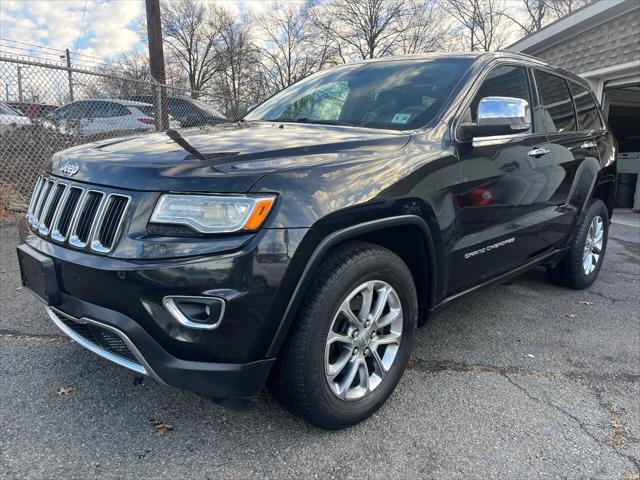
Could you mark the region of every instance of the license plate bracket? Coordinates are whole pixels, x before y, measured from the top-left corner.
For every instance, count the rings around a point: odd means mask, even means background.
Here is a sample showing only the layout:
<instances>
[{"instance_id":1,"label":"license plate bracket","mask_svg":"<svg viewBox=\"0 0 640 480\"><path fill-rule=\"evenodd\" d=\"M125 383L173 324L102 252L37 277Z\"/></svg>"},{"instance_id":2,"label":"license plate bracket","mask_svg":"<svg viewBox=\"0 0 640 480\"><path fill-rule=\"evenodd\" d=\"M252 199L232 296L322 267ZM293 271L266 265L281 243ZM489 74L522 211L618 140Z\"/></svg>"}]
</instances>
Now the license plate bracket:
<instances>
[{"instance_id":1,"label":"license plate bracket","mask_svg":"<svg viewBox=\"0 0 640 480\"><path fill-rule=\"evenodd\" d=\"M55 269L55 265L52 259L38 252L26 245L21 245L17 247L17 254L20 268L22 285L32 292L49 306L54 306L60 303L60 294Z\"/></svg>"}]
</instances>

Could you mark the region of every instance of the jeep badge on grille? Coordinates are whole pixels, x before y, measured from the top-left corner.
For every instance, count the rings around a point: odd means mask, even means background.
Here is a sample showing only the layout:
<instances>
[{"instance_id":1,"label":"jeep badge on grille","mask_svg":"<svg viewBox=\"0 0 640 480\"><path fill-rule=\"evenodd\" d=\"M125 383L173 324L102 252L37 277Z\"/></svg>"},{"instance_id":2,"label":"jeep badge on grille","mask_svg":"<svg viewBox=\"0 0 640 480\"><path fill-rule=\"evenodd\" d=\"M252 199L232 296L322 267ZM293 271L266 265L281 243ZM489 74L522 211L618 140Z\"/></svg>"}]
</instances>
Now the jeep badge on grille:
<instances>
[{"instance_id":1,"label":"jeep badge on grille","mask_svg":"<svg viewBox=\"0 0 640 480\"><path fill-rule=\"evenodd\" d=\"M63 174L68 176L72 176L76 174L79 170L80 168L78 163L72 162L66 162L61 166L60 170L61 174Z\"/></svg>"}]
</instances>

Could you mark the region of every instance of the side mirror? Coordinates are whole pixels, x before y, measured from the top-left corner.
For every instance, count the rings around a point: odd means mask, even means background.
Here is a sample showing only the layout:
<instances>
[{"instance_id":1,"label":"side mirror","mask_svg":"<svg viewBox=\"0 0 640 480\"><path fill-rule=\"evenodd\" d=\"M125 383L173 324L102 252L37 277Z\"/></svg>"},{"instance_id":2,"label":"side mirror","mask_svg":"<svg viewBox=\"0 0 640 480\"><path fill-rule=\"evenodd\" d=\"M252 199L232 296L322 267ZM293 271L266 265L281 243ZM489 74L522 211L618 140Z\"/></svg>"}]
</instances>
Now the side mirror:
<instances>
[{"instance_id":1,"label":"side mirror","mask_svg":"<svg viewBox=\"0 0 640 480\"><path fill-rule=\"evenodd\" d=\"M531 114L529 105L526 100L518 98L493 96L482 98L478 106L477 119L477 123L464 123L460 126L462 135L465 139L470 140L478 137L482 137L512 134L526 132L531 127Z\"/></svg>"}]
</instances>

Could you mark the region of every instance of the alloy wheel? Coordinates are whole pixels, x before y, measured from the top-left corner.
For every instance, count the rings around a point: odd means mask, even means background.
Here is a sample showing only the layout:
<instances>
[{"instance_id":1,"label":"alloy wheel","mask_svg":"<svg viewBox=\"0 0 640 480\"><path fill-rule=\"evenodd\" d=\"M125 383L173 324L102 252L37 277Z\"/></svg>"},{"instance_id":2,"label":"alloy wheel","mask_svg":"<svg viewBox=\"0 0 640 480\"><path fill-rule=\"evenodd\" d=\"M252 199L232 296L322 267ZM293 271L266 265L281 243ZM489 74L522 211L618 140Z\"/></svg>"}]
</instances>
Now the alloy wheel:
<instances>
[{"instance_id":1,"label":"alloy wheel","mask_svg":"<svg viewBox=\"0 0 640 480\"><path fill-rule=\"evenodd\" d=\"M584 273L587 275L591 274L596 268L601 254L604 237L604 230L603 219L599 216L595 216L592 221L586 236L582 263Z\"/></svg>"},{"instance_id":2,"label":"alloy wheel","mask_svg":"<svg viewBox=\"0 0 640 480\"><path fill-rule=\"evenodd\" d=\"M332 392L341 400L358 400L368 395L380 385L392 366L397 356L402 337L403 315L401 303L397 293L393 287L384 281L374 280L362 284L353 290L342 303L332 322L326 341L324 361L325 375Z\"/></svg>"}]
</instances>

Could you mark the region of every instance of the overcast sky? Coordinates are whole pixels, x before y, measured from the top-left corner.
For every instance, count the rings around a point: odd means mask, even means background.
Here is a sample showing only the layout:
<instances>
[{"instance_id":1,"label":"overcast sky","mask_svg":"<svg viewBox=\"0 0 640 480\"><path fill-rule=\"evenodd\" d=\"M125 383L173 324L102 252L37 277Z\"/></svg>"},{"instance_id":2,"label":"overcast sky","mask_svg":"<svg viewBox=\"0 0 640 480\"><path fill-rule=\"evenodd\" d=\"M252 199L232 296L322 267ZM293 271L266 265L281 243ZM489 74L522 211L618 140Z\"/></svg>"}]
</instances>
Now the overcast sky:
<instances>
[{"instance_id":1,"label":"overcast sky","mask_svg":"<svg viewBox=\"0 0 640 480\"><path fill-rule=\"evenodd\" d=\"M68 48L72 51L77 50L81 53L103 57L112 57L124 52L144 48L139 35L140 26L145 14L144 0L87 0L84 22L85 0L0 0L0 37L62 49ZM202 0L222 4L238 12L245 10L258 10L266 4L264 0Z\"/></svg>"}]
</instances>

